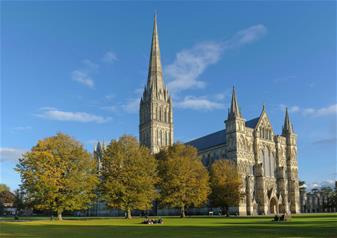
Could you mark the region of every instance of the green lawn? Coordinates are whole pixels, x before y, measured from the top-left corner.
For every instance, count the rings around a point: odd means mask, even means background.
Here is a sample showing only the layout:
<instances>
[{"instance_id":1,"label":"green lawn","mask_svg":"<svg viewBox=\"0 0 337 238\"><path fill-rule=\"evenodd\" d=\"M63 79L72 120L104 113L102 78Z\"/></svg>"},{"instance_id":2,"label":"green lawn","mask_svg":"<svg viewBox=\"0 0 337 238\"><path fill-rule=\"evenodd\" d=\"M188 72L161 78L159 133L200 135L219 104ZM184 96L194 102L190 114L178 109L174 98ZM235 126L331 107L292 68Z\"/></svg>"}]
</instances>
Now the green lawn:
<instances>
[{"instance_id":1,"label":"green lawn","mask_svg":"<svg viewBox=\"0 0 337 238\"><path fill-rule=\"evenodd\" d=\"M108 237L114 238L121 237L126 238L130 237L137 238L180 237L184 238L195 237L224 237L229 238L234 237L255 238L271 237L286 238L305 237L330 238L337 237L337 214L319 214L315 215L301 215L293 216L291 221L280 223L272 222L270 217L245 217L235 218L213 217L194 217L182 219L175 217L164 217L165 224L159 225L145 225L140 223L143 219L139 218L135 218L131 220L127 220L119 218L111 218L69 219L62 221L50 221L45 219L17 222L0 220L0 237L32 237L55 238L88 238L86 237L104 238Z\"/></svg>"}]
</instances>

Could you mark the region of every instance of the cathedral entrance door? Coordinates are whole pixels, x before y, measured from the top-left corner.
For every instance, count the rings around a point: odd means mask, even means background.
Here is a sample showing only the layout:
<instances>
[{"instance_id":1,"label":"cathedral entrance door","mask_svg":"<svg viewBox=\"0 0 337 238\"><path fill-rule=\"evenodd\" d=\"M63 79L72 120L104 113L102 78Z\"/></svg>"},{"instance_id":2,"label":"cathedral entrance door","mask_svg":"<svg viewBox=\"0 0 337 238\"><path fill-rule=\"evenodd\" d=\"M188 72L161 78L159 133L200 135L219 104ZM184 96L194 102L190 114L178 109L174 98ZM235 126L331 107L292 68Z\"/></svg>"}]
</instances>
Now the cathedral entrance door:
<instances>
[{"instance_id":1,"label":"cathedral entrance door","mask_svg":"<svg viewBox=\"0 0 337 238\"><path fill-rule=\"evenodd\" d=\"M277 212L277 202L275 197L271 198L270 202L270 206L269 210L271 214L276 214Z\"/></svg>"}]
</instances>

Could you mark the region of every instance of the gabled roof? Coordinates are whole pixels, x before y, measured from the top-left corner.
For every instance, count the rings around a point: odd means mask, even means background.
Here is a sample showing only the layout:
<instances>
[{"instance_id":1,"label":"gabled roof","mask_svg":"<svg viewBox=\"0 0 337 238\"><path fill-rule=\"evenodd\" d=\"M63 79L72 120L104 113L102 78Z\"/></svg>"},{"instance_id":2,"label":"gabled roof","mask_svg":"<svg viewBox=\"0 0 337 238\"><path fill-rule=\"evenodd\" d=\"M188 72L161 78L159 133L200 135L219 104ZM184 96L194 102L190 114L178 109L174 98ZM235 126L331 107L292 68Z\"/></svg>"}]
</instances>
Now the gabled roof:
<instances>
[{"instance_id":1,"label":"gabled roof","mask_svg":"<svg viewBox=\"0 0 337 238\"><path fill-rule=\"evenodd\" d=\"M188 142L184 144L190 145L195 147L200 151L210 148L215 146L224 144L225 142L226 137L225 130L221 130L216 132L199 138Z\"/></svg>"},{"instance_id":2,"label":"gabled roof","mask_svg":"<svg viewBox=\"0 0 337 238\"><path fill-rule=\"evenodd\" d=\"M255 129L256 126L260 118L261 117L257 117L255 118L245 122L245 126L251 128Z\"/></svg>"}]
</instances>

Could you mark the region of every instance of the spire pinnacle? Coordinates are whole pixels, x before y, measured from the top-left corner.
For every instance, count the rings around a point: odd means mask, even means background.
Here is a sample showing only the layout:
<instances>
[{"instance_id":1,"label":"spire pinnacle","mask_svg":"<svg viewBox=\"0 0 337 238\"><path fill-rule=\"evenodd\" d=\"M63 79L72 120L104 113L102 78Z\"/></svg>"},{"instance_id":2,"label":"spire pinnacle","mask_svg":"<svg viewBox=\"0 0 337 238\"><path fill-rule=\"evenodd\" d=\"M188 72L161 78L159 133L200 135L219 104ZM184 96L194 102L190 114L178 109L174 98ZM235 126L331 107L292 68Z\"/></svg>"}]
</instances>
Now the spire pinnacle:
<instances>
[{"instance_id":1,"label":"spire pinnacle","mask_svg":"<svg viewBox=\"0 0 337 238\"><path fill-rule=\"evenodd\" d=\"M231 118L241 117L241 115L239 107L237 98L236 93L234 85L233 87L232 94L231 105L228 117Z\"/></svg>"},{"instance_id":2,"label":"spire pinnacle","mask_svg":"<svg viewBox=\"0 0 337 238\"><path fill-rule=\"evenodd\" d=\"M154 23L153 30L151 47L150 58L148 76L147 86L157 90L163 88L162 69L160 57L160 51L158 34L157 25L157 14L155 11L154 18Z\"/></svg>"},{"instance_id":3,"label":"spire pinnacle","mask_svg":"<svg viewBox=\"0 0 337 238\"><path fill-rule=\"evenodd\" d=\"M264 102L262 105L262 108L260 116L260 118L265 111L266 113L266 107Z\"/></svg>"},{"instance_id":4,"label":"spire pinnacle","mask_svg":"<svg viewBox=\"0 0 337 238\"><path fill-rule=\"evenodd\" d=\"M285 115L285 119L282 131L282 134L285 135L293 133L293 131L292 124L291 124L288 112L288 108L286 108Z\"/></svg>"}]
</instances>

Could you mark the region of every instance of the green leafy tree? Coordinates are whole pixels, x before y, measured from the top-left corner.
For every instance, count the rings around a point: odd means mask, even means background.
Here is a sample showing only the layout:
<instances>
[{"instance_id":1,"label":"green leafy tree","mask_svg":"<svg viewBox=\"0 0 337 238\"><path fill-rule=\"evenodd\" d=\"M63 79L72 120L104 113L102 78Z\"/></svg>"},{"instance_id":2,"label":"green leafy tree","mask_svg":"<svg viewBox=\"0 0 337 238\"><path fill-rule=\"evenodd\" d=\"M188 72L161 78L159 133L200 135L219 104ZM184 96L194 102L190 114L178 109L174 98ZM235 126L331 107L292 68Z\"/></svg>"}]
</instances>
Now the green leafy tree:
<instances>
[{"instance_id":1,"label":"green leafy tree","mask_svg":"<svg viewBox=\"0 0 337 238\"><path fill-rule=\"evenodd\" d=\"M232 162L228 160L216 160L212 165L210 171L210 183L212 191L210 195L210 201L213 206L217 207L221 207L224 212L228 215L228 208L231 206L239 206L240 194L241 180L239 175L237 171L236 165Z\"/></svg>"},{"instance_id":2,"label":"green leafy tree","mask_svg":"<svg viewBox=\"0 0 337 238\"><path fill-rule=\"evenodd\" d=\"M334 210L335 211L337 211L337 191L333 191L329 196L328 205L328 207Z\"/></svg>"},{"instance_id":3,"label":"green leafy tree","mask_svg":"<svg viewBox=\"0 0 337 238\"><path fill-rule=\"evenodd\" d=\"M152 206L152 201L158 196L154 185L158 182L157 171L157 162L148 149L139 145L136 138L125 135L117 140L113 140L104 151L102 162L102 190L104 199L109 207L116 208L126 211L127 215L126 218L131 218L131 211L135 209L144 210L149 210Z\"/></svg>"},{"instance_id":4,"label":"green leafy tree","mask_svg":"<svg viewBox=\"0 0 337 238\"><path fill-rule=\"evenodd\" d=\"M193 206L197 207L206 202L210 190L209 185L209 178L207 169L203 165L198 156L197 150L193 147L182 144L175 144L166 150L164 150L157 154L157 157L159 161L159 169L160 181L159 185L161 198L160 200L162 205L172 207L178 207L181 211L181 217L185 217L185 211L188 207Z\"/></svg>"},{"instance_id":5,"label":"green leafy tree","mask_svg":"<svg viewBox=\"0 0 337 238\"><path fill-rule=\"evenodd\" d=\"M299 181L299 187L303 186L304 184L305 186L305 181Z\"/></svg>"},{"instance_id":6,"label":"green leafy tree","mask_svg":"<svg viewBox=\"0 0 337 238\"><path fill-rule=\"evenodd\" d=\"M15 190L14 192L15 196L15 200L14 205L16 207L17 211L18 214L22 214L20 213L25 209L33 207L26 195L26 193L22 187L21 185L20 188Z\"/></svg>"},{"instance_id":7,"label":"green leafy tree","mask_svg":"<svg viewBox=\"0 0 337 238\"><path fill-rule=\"evenodd\" d=\"M33 203L35 208L40 210L47 209L56 212L59 220L62 220L62 213L66 210L78 210L87 208L95 196L94 190L98 182L94 160L92 159L90 154L85 150L81 144L67 135L59 133L55 136L49 137L39 141L31 150L23 155L17 166L17 171L20 173L22 181L22 188L27 192L27 196Z\"/></svg>"}]
</instances>

